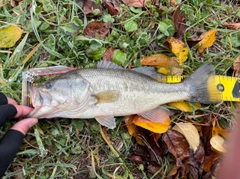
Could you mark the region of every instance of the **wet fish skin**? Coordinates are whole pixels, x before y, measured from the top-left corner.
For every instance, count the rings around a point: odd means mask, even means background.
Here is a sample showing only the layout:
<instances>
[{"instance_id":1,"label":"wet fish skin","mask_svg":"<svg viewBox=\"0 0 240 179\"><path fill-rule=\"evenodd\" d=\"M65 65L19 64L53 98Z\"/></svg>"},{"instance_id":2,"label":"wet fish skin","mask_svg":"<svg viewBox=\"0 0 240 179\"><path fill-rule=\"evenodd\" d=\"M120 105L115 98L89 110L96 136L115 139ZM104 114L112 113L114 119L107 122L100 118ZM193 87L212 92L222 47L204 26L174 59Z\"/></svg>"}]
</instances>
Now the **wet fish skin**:
<instances>
[{"instance_id":1,"label":"wet fish skin","mask_svg":"<svg viewBox=\"0 0 240 179\"><path fill-rule=\"evenodd\" d=\"M39 118L51 118L55 117L78 118L96 118L98 122L110 128L115 128L115 120L114 116L123 116L135 114L143 114L150 111L159 111L162 109L156 110L161 104L181 100L195 101L205 103L211 103L220 101L218 100L210 100L210 95L220 95L214 90L214 94L210 94L209 87L208 79L215 74L213 66L211 64L207 64L199 69L187 79L181 83L177 84L170 84L160 83L155 79L154 75L149 76L147 69L145 74L135 71L122 69L118 67L110 62L102 62L102 64L99 68L83 69L68 72L38 86L30 88L34 109L29 116ZM150 120L156 121L156 116L151 114Z\"/></svg>"}]
</instances>

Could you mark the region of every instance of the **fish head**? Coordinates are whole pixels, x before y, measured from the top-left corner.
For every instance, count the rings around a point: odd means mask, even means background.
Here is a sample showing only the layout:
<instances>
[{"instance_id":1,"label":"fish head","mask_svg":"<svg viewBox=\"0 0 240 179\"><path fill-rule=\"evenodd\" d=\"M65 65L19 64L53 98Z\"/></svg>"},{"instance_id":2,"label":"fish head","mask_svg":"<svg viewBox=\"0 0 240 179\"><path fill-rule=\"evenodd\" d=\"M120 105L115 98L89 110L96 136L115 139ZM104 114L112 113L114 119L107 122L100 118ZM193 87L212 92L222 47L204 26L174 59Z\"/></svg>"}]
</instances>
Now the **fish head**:
<instances>
[{"instance_id":1,"label":"fish head","mask_svg":"<svg viewBox=\"0 0 240 179\"><path fill-rule=\"evenodd\" d=\"M73 110L77 106L81 104L81 99L84 99L84 97L88 93L89 83L85 81L85 80L81 78L77 78L74 76L62 76L31 87L29 88L30 94L31 102L34 109L29 115L29 117L41 118L45 118L60 117L64 111L69 111Z\"/></svg>"}]
</instances>

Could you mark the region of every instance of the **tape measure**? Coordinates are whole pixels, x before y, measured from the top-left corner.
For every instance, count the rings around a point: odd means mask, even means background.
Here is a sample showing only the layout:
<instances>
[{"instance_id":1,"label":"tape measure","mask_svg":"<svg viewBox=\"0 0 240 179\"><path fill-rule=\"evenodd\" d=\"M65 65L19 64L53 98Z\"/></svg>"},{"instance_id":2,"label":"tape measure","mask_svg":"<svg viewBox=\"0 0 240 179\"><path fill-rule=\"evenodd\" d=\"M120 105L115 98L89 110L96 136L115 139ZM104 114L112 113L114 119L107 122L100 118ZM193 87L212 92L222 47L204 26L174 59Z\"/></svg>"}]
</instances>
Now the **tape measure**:
<instances>
[{"instance_id":1,"label":"tape measure","mask_svg":"<svg viewBox=\"0 0 240 179\"><path fill-rule=\"evenodd\" d=\"M240 78L227 76L216 75L215 77L214 75L214 81L217 89L221 92L223 101L240 101ZM183 76L164 76L166 77L162 77L162 82L171 83L178 83L182 81L185 77Z\"/></svg>"}]
</instances>

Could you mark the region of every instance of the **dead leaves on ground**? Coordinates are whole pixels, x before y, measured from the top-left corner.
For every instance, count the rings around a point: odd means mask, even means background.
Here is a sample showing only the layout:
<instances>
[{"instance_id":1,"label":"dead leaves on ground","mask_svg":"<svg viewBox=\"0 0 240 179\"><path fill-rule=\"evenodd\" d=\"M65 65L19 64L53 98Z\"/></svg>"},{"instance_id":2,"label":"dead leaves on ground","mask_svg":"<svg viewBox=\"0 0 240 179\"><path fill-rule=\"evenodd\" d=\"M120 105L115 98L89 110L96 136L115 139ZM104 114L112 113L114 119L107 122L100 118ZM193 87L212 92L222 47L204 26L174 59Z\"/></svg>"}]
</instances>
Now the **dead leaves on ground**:
<instances>
[{"instance_id":1,"label":"dead leaves on ground","mask_svg":"<svg viewBox=\"0 0 240 179\"><path fill-rule=\"evenodd\" d=\"M212 136L214 130L216 130L213 125L217 121L213 120L209 123L205 121L201 123L202 127L196 126L189 122L184 122L176 123L174 127L166 132L162 134L158 134L151 132L136 125L133 122L134 117L126 117L126 123L130 134L136 139L137 143L131 149L132 153L128 155L128 158L137 164L143 164L146 170L155 174L157 171L161 177L164 171L164 164L165 158L170 158L174 161L174 165L168 170L166 178L179 178L183 177L190 178L199 178L201 177L206 178L209 176L214 176L217 170L217 166L219 163L219 159L218 161L220 151L216 152L211 143L212 138L216 136ZM222 143L216 142L217 146ZM131 128L129 125L131 122ZM217 130L219 131L224 132L221 130Z\"/></svg>"}]
</instances>

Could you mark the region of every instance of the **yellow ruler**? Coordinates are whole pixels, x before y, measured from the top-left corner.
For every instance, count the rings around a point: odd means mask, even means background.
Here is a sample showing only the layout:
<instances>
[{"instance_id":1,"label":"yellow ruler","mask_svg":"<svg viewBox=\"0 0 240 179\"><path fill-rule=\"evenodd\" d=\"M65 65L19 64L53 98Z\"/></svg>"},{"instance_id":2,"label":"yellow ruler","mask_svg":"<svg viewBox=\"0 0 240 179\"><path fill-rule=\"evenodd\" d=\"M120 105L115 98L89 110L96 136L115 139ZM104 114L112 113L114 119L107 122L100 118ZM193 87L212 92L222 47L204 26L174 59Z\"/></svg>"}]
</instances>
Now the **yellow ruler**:
<instances>
[{"instance_id":1,"label":"yellow ruler","mask_svg":"<svg viewBox=\"0 0 240 179\"><path fill-rule=\"evenodd\" d=\"M225 101L240 101L240 78L227 76L216 75L214 78L215 85L218 90L222 93L222 100ZM162 81L164 81L168 83L177 83L181 82L184 78L183 76L164 76L166 77L161 77L163 78Z\"/></svg>"}]
</instances>

